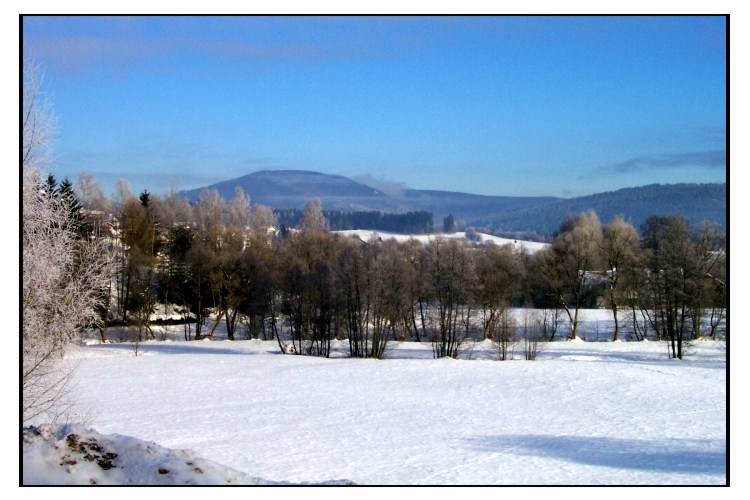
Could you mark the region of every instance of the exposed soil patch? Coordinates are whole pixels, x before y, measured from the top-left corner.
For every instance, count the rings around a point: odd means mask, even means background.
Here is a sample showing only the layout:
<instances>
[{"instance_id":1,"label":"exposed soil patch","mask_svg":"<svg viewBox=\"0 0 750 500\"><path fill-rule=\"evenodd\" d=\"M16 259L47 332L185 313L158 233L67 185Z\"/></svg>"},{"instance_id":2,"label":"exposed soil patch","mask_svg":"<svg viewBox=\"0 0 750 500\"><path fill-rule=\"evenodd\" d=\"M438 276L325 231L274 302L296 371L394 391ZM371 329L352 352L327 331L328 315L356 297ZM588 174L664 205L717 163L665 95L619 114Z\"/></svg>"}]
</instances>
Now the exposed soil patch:
<instances>
[{"instance_id":1,"label":"exposed soil patch","mask_svg":"<svg viewBox=\"0 0 750 500\"><path fill-rule=\"evenodd\" d=\"M82 455L83 459L87 461L95 461L100 468L104 470L110 469L114 467L113 461L117 457L117 453L108 452L102 448L94 438L83 439L78 435L73 433L66 436L66 442L70 450L75 453ZM66 455L63 459L63 463L70 465L77 463L70 455Z\"/></svg>"}]
</instances>

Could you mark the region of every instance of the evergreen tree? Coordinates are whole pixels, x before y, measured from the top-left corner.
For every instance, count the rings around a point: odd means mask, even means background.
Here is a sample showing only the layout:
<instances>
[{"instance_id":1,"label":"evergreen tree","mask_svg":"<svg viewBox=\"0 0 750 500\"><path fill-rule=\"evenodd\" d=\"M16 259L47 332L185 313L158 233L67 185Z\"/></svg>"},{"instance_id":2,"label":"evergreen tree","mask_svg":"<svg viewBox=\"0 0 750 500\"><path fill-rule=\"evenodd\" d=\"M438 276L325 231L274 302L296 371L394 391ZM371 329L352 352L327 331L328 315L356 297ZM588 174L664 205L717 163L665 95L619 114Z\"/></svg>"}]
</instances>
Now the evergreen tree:
<instances>
[{"instance_id":1,"label":"evergreen tree","mask_svg":"<svg viewBox=\"0 0 750 500\"><path fill-rule=\"evenodd\" d=\"M141 204L144 208L148 208L150 203L151 199L150 193L146 190L145 190L140 194L139 199L141 203Z\"/></svg>"},{"instance_id":2,"label":"evergreen tree","mask_svg":"<svg viewBox=\"0 0 750 500\"><path fill-rule=\"evenodd\" d=\"M92 223L82 212L82 205L77 195L74 190L72 182L66 177L60 184L57 194L61 199L68 212L70 224L69 228L81 237L88 238L92 233Z\"/></svg>"},{"instance_id":3,"label":"evergreen tree","mask_svg":"<svg viewBox=\"0 0 750 500\"><path fill-rule=\"evenodd\" d=\"M447 234L454 233L456 230L456 224L453 216L452 214L443 219L443 229L444 233L449 233Z\"/></svg>"},{"instance_id":4,"label":"evergreen tree","mask_svg":"<svg viewBox=\"0 0 750 500\"><path fill-rule=\"evenodd\" d=\"M43 191L47 194L48 197L52 198L58 195L58 189L57 182L53 174L49 173L46 179L43 187Z\"/></svg>"}]
</instances>

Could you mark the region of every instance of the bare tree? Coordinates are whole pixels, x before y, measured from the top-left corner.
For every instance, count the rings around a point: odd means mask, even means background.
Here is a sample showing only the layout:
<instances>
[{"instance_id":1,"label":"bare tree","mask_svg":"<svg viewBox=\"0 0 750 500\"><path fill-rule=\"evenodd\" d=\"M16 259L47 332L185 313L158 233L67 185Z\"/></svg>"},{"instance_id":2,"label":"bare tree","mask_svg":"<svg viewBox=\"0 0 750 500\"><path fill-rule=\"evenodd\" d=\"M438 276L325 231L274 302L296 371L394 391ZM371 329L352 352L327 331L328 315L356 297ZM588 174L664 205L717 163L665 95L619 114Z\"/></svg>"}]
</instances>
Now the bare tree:
<instances>
[{"instance_id":1,"label":"bare tree","mask_svg":"<svg viewBox=\"0 0 750 500\"><path fill-rule=\"evenodd\" d=\"M434 299L435 308L430 315L432 319L431 339L434 358L447 357L457 358L461 346L470 333L472 309L475 301L476 289L476 277L474 264L470 256L465 242L437 238L428 246L428 254L430 258L430 283Z\"/></svg>"},{"instance_id":2,"label":"bare tree","mask_svg":"<svg viewBox=\"0 0 750 500\"><path fill-rule=\"evenodd\" d=\"M215 189L204 189L201 193L198 201L193 207L193 223L195 227L195 233L194 242L187 257L190 265L192 289L192 308L197 318L195 339L199 340L205 336L203 328L206 320L211 314L214 307L220 306L220 301L222 272L220 256L227 246L235 246L236 242L232 237L228 239L225 233L224 214L225 204ZM219 307L219 313L209 333L209 337L214 333L223 316L224 310Z\"/></svg>"},{"instance_id":3,"label":"bare tree","mask_svg":"<svg viewBox=\"0 0 750 500\"><path fill-rule=\"evenodd\" d=\"M538 315L539 315L541 331L547 341L554 341L558 331L561 321L561 317L563 313L561 307L554 307L552 308L545 308L538 310Z\"/></svg>"},{"instance_id":4,"label":"bare tree","mask_svg":"<svg viewBox=\"0 0 750 500\"><path fill-rule=\"evenodd\" d=\"M252 234L248 246L242 254L238 271L238 286L236 292L239 299L239 307L242 315L240 320L248 326L248 338L255 338L272 339L276 337L283 353L284 349L277 335L276 312L278 299L276 289L278 282L276 276L277 266L275 260L275 250L266 235Z\"/></svg>"},{"instance_id":5,"label":"bare tree","mask_svg":"<svg viewBox=\"0 0 750 500\"><path fill-rule=\"evenodd\" d=\"M590 277L590 271L595 271L600 264L602 229L598 218L592 210L573 217L569 215L561 225L560 233L555 239L551 246L534 255L534 267L546 286L552 291L557 302L565 311L569 319L570 327L568 338L576 338L579 321L579 311L582 306Z\"/></svg>"},{"instance_id":6,"label":"bare tree","mask_svg":"<svg viewBox=\"0 0 750 500\"><path fill-rule=\"evenodd\" d=\"M389 340L401 338L405 335L403 321L412 306L409 293L410 280L413 276L410 267L396 242L392 240L376 245L377 252L375 257L371 282L373 308L372 317L373 330L371 356L377 358L382 358L387 350Z\"/></svg>"},{"instance_id":7,"label":"bare tree","mask_svg":"<svg viewBox=\"0 0 750 500\"><path fill-rule=\"evenodd\" d=\"M280 260L280 291L282 295L281 311L286 317L289 324L293 350L297 353L329 357L335 321L337 296L334 284L334 267L340 247L335 236L323 231L313 230L303 230L302 232L290 235L285 239Z\"/></svg>"},{"instance_id":8,"label":"bare tree","mask_svg":"<svg viewBox=\"0 0 750 500\"><path fill-rule=\"evenodd\" d=\"M411 304L404 318L404 323L417 342L421 342L423 337L427 337L426 327L427 322L425 314L428 302L431 297L431 290L429 280L429 259L428 252L420 242L415 239L410 239L400 247L408 265L408 273L410 278L407 282L408 299Z\"/></svg>"},{"instance_id":9,"label":"bare tree","mask_svg":"<svg viewBox=\"0 0 750 500\"><path fill-rule=\"evenodd\" d=\"M503 307L496 320L492 338L498 352L499 360L504 361L513 359L517 338L516 332L517 328L516 322L512 312L508 307Z\"/></svg>"},{"instance_id":10,"label":"bare tree","mask_svg":"<svg viewBox=\"0 0 750 500\"><path fill-rule=\"evenodd\" d=\"M156 265L160 241L159 234L159 223L156 210L150 194L145 190L138 199L132 196L125 199L118 215L118 224L122 255L121 260L121 294L122 322L136 325L139 337L145 327L153 339L149 323L151 315L155 308L156 298L153 291L156 280Z\"/></svg>"},{"instance_id":11,"label":"bare tree","mask_svg":"<svg viewBox=\"0 0 750 500\"><path fill-rule=\"evenodd\" d=\"M372 312L371 281L373 277L371 248L358 240L345 240L335 266L334 265L339 308L343 317L341 322L349 341L350 357L370 357L369 342L369 328Z\"/></svg>"},{"instance_id":12,"label":"bare tree","mask_svg":"<svg viewBox=\"0 0 750 500\"><path fill-rule=\"evenodd\" d=\"M541 327L541 321L538 312L527 309L524 311L520 335L525 360L535 360L540 352L543 351L546 344L546 339Z\"/></svg>"},{"instance_id":13,"label":"bare tree","mask_svg":"<svg viewBox=\"0 0 750 500\"><path fill-rule=\"evenodd\" d=\"M649 301L653 308L652 325L661 338L668 340L670 357L682 359L689 347L689 337L687 328L691 309L700 305L699 295L699 286L704 275L701 269L700 255L691 234L689 221L681 216L650 216L642 228L644 246L648 253L648 289L650 293Z\"/></svg>"},{"instance_id":14,"label":"bare tree","mask_svg":"<svg viewBox=\"0 0 750 500\"><path fill-rule=\"evenodd\" d=\"M640 239L634 227L620 216L604 227L602 243L603 258L607 267L606 274L609 304L613 314L614 324L613 340L618 341L620 328L618 314L618 306L621 300L622 285L626 278L628 273L634 271L636 267L640 266Z\"/></svg>"},{"instance_id":15,"label":"bare tree","mask_svg":"<svg viewBox=\"0 0 750 500\"><path fill-rule=\"evenodd\" d=\"M67 346L100 317L96 310L102 300L102 290L106 288L111 270L111 264L102 241L80 238L76 233L71 214L65 201L45 194L42 189L41 172L49 158L49 140L53 122L49 103L44 98L40 85L39 69L30 63L24 62L23 105L22 188L22 357L22 409L24 425L37 420L53 421L62 416L72 403L67 392L72 371L59 364Z\"/></svg>"},{"instance_id":16,"label":"bare tree","mask_svg":"<svg viewBox=\"0 0 750 500\"><path fill-rule=\"evenodd\" d=\"M476 250L476 271L478 282L478 292L477 299L482 308L482 318L484 338L489 339L495 338L497 329L500 325L501 318L514 296L521 279L522 269L521 262L514 253L512 245L497 246L491 243Z\"/></svg>"},{"instance_id":17,"label":"bare tree","mask_svg":"<svg viewBox=\"0 0 750 500\"><path fill-rule=\"evenodd\" d=\"M111 203L115 218L112 222L112 232L115 237L112 251L117 267L117 273L118 277L115 288L116 304L116 316L124 323L127 318L127 300L130 292L128 276L129 256L129 249L125 241L125 233L124 226L126 218L127 206L138 203L128 183L123 179L117 179Z\"/></svg>"},{"instance_id":18,"label":"bare tree","mask_svg":"<svg viewBox=\"0 0 750 500\"><path fill-rule=\"evenodd\" d=\"M218 300L219 315L209 335L211 339L219 323L219 319L223 316L226 324L228 340L234 340L235 334L235 329L243 300L251 283L244 264L243 253L248 245L249 239L250 207L250 199L239 186L235 191L235 197L224 205L224 217L221 229L220 244L215 247L216 259L215 277L212 281Z\"/></svg>"},{"instance_id":19,"label":"bare tree","mask_svg":"<svg viewBox=\"0 0 750 500\"><path fill-rule=\"evenodd\" d=\"M726 333L725 325L727 294L726 263L726 234L716 225L706 223L699 226L696 238L696 249L699 262L699 283L697 288L698 306L693 308L693 337L698 338L702 335L701 320L705 308L709 310L708 315L709 336L715 341L720 328Z\"/></svg>"}]
</instances>

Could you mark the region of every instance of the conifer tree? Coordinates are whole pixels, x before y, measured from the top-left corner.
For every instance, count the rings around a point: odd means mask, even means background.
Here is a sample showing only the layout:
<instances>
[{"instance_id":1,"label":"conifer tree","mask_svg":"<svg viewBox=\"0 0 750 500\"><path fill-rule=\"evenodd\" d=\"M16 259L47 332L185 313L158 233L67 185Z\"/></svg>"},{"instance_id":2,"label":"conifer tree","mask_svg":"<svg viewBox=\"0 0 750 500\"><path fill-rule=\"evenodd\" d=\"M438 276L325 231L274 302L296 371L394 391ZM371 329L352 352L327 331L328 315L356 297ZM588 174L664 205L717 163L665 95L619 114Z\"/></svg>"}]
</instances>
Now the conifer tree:
<instances>
[{"instance_id":1,"label":"conifer tree","mask_svg":"<svg viewBox=\"0 0 750 500\"><path fill-rule=\"evenodd\" d=\"M82 206L78 197L74 190L73 185L66 176L60 184L57 194L61 199L69 214L69 218L71 226L70 229L77 233L80 237L87 238L92 234L92 224L82 212Z\"/></svg>"}]
</instances>

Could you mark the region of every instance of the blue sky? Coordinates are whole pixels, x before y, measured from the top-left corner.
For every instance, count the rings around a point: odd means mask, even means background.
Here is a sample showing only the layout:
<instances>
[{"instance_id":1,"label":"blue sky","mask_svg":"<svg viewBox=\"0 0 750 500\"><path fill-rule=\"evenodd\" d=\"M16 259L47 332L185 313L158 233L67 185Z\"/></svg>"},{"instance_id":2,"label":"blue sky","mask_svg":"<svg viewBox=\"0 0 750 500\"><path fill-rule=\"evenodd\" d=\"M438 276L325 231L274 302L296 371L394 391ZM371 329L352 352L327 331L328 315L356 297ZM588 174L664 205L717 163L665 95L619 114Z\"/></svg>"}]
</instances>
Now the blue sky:
<instances>
[{"instance_id":1,"label":"blue sky","mask_svg":"<svg viewBox=\"0 0 750 500\"><path fill-rule=\"evenodd\" d=\"M490 195L570 197L653 183L726 182L726 29L724 17L529 17L24 17L23 51L45 67L45 87L51 96L58 125L52 173L75 180L81 170L90 172L108 193L119 177L128 181L134 191L168 192L171 187L190 189L266 169L302 169L395 183L415 188L459 191Z\"/></svg>"}]
</instances>

